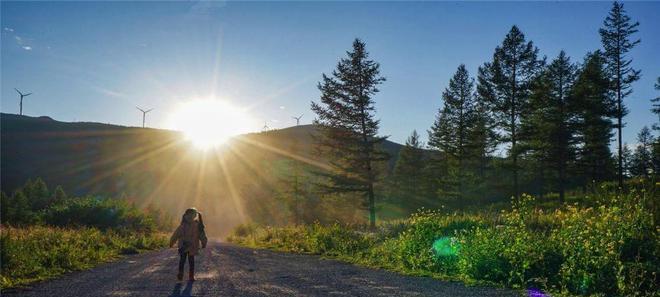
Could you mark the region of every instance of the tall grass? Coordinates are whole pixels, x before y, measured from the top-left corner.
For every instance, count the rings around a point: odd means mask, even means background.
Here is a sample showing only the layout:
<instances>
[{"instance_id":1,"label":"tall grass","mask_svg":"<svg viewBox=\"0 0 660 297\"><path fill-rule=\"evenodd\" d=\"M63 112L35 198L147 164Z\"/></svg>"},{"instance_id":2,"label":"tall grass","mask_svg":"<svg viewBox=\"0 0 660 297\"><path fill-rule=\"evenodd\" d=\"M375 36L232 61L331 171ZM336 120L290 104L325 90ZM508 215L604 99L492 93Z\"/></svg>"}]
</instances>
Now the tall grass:
<instances>
[{"instance_id":1,"label":"tall grass","mask_svg":"<svg viewBox=\"0 0 660 297\"><path fill-rule=\"evenodd\" d=\"M405 220L383 224L375 232L365 232L363 228L336 224L325 226L318 224L274 228L251 225L239 226L228 239L233 242L253 247L318 254L364 265L379 267L416 275L429 275L441 278L458 279L468 282L481 281L514 288L537 288L550 292L575 295L638 296L657 296L660 247L658 240L659 229L654 219L656 197L641 191L622 196L601 193L586 206L568 205L555 209L540 208L533 197L525 195L520 200L512 201L510 209L497 213L467 214L447 214L435 211L421 211Z\"/></svg>"},{"instance_id":2,"label":"tall grass","mask_svg":"<svg viewBox=\"0 0 660 297\"><path fill-rule=\"evenodd\" d=\"M164 236L152 233L141 233L104 231L94 228L83 227L79 228L68 228L36 226L21 228L3 227L0 236L0 258L1 270L0 283L2 288L9 288L52 277L70 271L90 268L98 264L115 259L123 254L131 254L146 250L161 248L166 244Z\"/></svg>"}]
</instances>

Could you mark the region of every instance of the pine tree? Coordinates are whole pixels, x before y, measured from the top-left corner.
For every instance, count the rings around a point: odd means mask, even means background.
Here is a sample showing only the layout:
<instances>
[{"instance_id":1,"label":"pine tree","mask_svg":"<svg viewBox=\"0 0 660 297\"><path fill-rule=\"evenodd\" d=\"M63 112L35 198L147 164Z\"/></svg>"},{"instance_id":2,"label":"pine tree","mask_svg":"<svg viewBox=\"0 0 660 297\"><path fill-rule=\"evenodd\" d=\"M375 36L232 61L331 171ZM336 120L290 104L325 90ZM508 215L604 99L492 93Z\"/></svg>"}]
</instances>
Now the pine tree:
<instances>
[{"instance_id":1,"label":"pine tree","mask_svg":"<svg viewBox=\"0 0 660 297\"><path fill-rule=\"evenodd\" d=\"M66 194L61 186L57 186L53 192L51 199L52 203L51 201L52 204L57 204L62 202L66 200L67 199L67 195Z\"/></svg>"},{"instance_id":2,"label":"pine tree","mask_svg":"<svg viewBox=\"0 0 660 297\"><path fill-rule=\"evenodd\" d=\"M603 27L599 31L607 64L608 73L611 83L612 90L615 94L616 102L616 116L617 122L615 126L618 132L618 179L619 187L623 188L622 140L623 117L627 114L627 110L622 100L632 93L632 83L640 78L640 71L633 69L630 65L633 60L627 57L627 53L638 44L641 43L639 39L631 39L633 34L637 32L638 22L632 23L629 16L627 16L622 3L615 1L611 10L603 23Z\"/></svg>"},{"instance_id":3,"label":"pine tree","mask_svg":"<svg viewBox=\"0 0 660 297\"><path fill-rule=\"evenodd\" d=\"M377 86L386 80L380 76L379 64L372 60L368 60L368 53L365 48L365 43L357 38L353 43L353 51L347 52L348 58L341 59L331 77L323 74L323 81L319 83L318 87L321 92L320 103L312 102L312 110L318 115L314 122L320 131L320 135L317 139L319 151L329 159L331 170L321 173L327 180L322 189L329 193L357 193L365 196L369 214L370 227L375 227L376 215L374 185L377 179L376 163L387 160L387 154L379 149L379 145L387 138L378 136L379 120L375 120L375 109L372 97L379 92Z\"/></svg>"},{"instance_id":4,"label":"pine tree","mask_svg":"<svg viewBox=\"0 0 660 297\"><path fill-rule=\"evenodd\" d=\"M631 174L634 176L641 176L648 178L650 173L652 173L654 168L653 159L653 144L655 140L648 127L644 126L638 134L637 139L638 143L636 147L632 156L630 167Z\"/></svg>"},{"instance_id":5,"label":"pine tree","mask_svg":"<svg viewBox=\"0 0 660 297\"><path fill-rule=\"evenodd\" d=\"M629 147L627 143L624 143L622 151L623 151L623 169L624 177L628 178L632 176L631 173L631 168L632 152Z\"/></svg>"},{"instance_id":6,"label":"pine tree","mask_svg":"<svg viewBox=\"0 0 660 297\"><path fill-rule=\"evenodd\" d=\"M279 181L278 194L279 198L283 201L291 215L290 221L294 224L299 224L303 223L303 212L305 209L303 206L308 196L303 185L307 184L307 179L304 173L306 170L301 161L291 159L293 160L287 160L285 167L287 172L282 173Z\"/></svg>"},{"instance_id":7,"label":"pine tree","mask_svg":"<svg viewBox=\"0 0 660 297\"><path fill-rule=\"evenodd\" d=\"M660 135L658 135L654 143L653 148L653 156L654 172L657 174L660 170ZM650 101L653 102L653 108L650 110L658 116L658 121L652 125L654 131L660 131L660 95ZM658 77L656 82L654 86L656 90L660 91L660 77Z\"/></svg>"},{"instance_id":8,"label":"pine tree","mask_svg":"<svg viewBox=\"0 0 660 297\"><path fill-rule=\"evenodd\" d=\"M510 143L509 156L511 160L511 168L513 175L513 185L515 198L519 196L519 168L518 159L520 152L518 145L519 140L520 118L528 109L528 101L531 90L531 84L544 62L537 59L538 50L531 41L526 42L524 34L514 25L503 41L501 46L496 47L492 62L484 64L479 71L479 85L478 90L480 96L490 101L497 126L504 133L500 139L505 143Z\"/></svg>"},{"instance_id":9,"label":"pine tree","mask_svg":"<svg viewBox=\"0 0 660 297\"><path fill-rule=\"evenodd\" d=\"M660 130L660 96L657 97L650 100L653 102L651 111L658 116L658 120L657 122L653 124L653 129L656 130ZM655 90L656 90L660 91L660 77L658 77L656 82L654 86Z\"/></svg>"},{"instance_id":10,"label":"pine tree","mask_svg":"<svg viewBox=\"0 0 660 297\"><path fill-rule=\"evenodd\" d=\"M396 188L395 191L399 197L406 201L404 203L421 206L419 202L421 198L425 198L424 187L423 183L424 181L423 171L425 166L425 156L422 144L420 140L420 136L415 129L407 139L404 147L400 150L398 159L395 165L393 173L394 183Z\"/></svg>"},{"instance_id":11,"label":"pine tree","mask_svg":"<svg viewBox=\"0 0 660 297\"><path fill-rule=\"evenodd\" d=\"M7 223L9 218L12 214L9 213L11 198L3 192L0 192L0 221L3 225Z\"/></svg>"},{"instance_id":12,"label":"pine tree","mask_svg":"<svg viewBox=\"0 0 660 297\"><path fill-rule=\"evenodd\" d=\"M46 184L41 178L37 178L35 181L28 180L23 187L23 191L27 198L30 204L32 211L38 211L46 208L50 203L50 194Z\"/></svg>"},{"instance_id":13,"label":"pine tree","mask_svg":"<svg viewBox=\"0 0 660 297\"><path fill-rule=\"evenodd\" d=\"M612 118L616 115L615 104L609 93L609 82L605 67L605 61L600 51L587 55L573 87L571 95L575 101L578 118L577 135L580 143L578 152L578 167L582 172L585 182L591 183L604 181L610 177L610 167L611 153L609 148L610 140L613 135L612 131L613 125Z\"/></svg>"},{"instance_id":14,"label":"pine tree","mask_svg":"<svg viewBox=\"0 0 660 297\"><path fill-rule=\"evenodd\" d=\"M457 197L457 193L456 189L457 183L455 174L452 170L454 160L448 152L452 149L448 144L452 141L451 136L454 131L452 123L449 119L449 115L444 107L439 110L435 120L431 128L427 131L429 139L427 145L431 151L428 165L425 172L431 177L432 189L434 195L443 198L453 198Z\"/></svg>"},{"instance_id":15,"label":"pine tree","mask_svg":"<svg viewBox=\"0 0 660 297\"><path fill-rule=\"evenodd\" d=\"M534 82L530 99L530 111L522 117L521 133L522 147L530 149L543 169L546 165L556 172L560 203L564 203L565 195L565 186L568 182L567 177L567 170L570 162L573 158L576 143L575 132L577 124L577 113L573 110L577 107L570 96L571 89L576 78L576 66L570 62L563 49L557 58L553 60Z\"/></svg>"},{"instance_id":16,"label":"pine tree","mask_svg":"<svg viewBox=\"0 0 660 297\"><path fill-rule=\"evenodd\" d=\"M9 215L7 219L9 223L16 225L24 225L32 223L33 219L33 213L30 206L30 202L28 198L22 190L18 190L14 192L11 198L11 201L7 211Z\"/></svg>"},{"instance_id":17,"label":"pine tree","mask_svg":"<svg viewBox=\"0 0 660 297\"><path fill-rule=\"evenodd\" d=\"M487 101L476 94L474 112L472 118L472 127L468 144L468 154L470 159L472 159L471 166L471 170L475 175L474 186L475 190L481 193L483 199L486 199L484 191L488 185L486 183L488 179L487 172L490 167L491 155L496 149L498 136L494 128L494 121Z\"/></svg>"},{"instance_id":18,"label":"pine tree","mask_svg":"<svg viewBox=\"0 0 660 297\"><path fill-rule=\"evenodd\" d=\"M473 128L473 120L475 111L474 88L474 80L470 77L465 65L461 64L454 75L450 80L449 85L443 93L444 108L443 106L438 117L438 121L443 121L434 123L429 134L429 144L444 153L448 158L449 174L454 175L451 184L455 184L454 194L459 198L463 198L464 194L467 172L466 172L469 159L470 138Z\"/></svg>"}]
</instances>

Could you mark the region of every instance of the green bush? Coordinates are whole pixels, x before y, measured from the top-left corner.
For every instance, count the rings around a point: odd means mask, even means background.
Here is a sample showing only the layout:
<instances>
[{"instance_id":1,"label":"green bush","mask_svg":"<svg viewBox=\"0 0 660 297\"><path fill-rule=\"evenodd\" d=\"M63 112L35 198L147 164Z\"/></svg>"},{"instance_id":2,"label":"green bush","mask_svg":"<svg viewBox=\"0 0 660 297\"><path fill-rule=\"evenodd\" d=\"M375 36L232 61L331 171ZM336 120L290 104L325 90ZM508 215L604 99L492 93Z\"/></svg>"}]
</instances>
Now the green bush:
<instances>
[{"instance_id":1,"label":"green bush","mask_svg":"<svg viewBox=\"0 0 660 297\"><path fill-rule=\"evenodd\" d=\"M150 232L156 230L156 224L153 218L123 200L117 199L98 199L91 197L83 198L69 198L44 210L42 214L42 222L48 225L57 226L83 226L94 227L105 230L111 228L128 230L142 232Z\"/></svg>"},{"instance_id":2,"label":"green bush","mask_svg":"<svg viewBox=\"0 0 660 297\"><path fill-rule=\"evenodd\" d=\"M382 224L372 232L368 232L364 227L334 224L325 226L318 224L308 226L266 227L247 225L237 227L229 240L237 243L255 247L324 255L360 264L390 269L406 273L472 281L486 281L516 288L541 288L550 292L573 295L640 296L657 296L660 246L658 242L658 227L655 223L655 190L644 189L622 196L601 191L586 202L555 208L539 207L533 197L525 195L511 203L511 208L498 214L489 213L473 214L445 214L435 211L420 211L407 219Z\"/></svg>"},{"instance_id":3,"label":"green bush","mask_svg":"<svg viewBox=\"0 0 660 297\"><path fill-rule=\"evenodd\" d=\"M658 289L655 279L659 271L658 260L658 230L653 221L653 214L645 208L646 196L633 193L625 196L615 196L611 199L612 205L582 209L569 206L566 211L557 211L556 216L561 223L561 227L554 230L551 237L552 241L557 243L565 259L560 270L562 288L573 293L587 294L596 293L617 294L629 296L646 291ZM640 276L648 276L641 280Z\"/></svg>"},{"instance_id":4,"label":"green bush","mask_svg":"<svg viewBox=\"0 0 660 297\"><path fill-rule=\"evenodd\" d=\"M502 212L503 224L492 227L478 229L473 233L464 233L461 239L463 249L459 256L459 266L462 273L473 279L478 279L502 283L512 287L545 286L550 282L555 281L561 259L559 252L547 238L546 228L540 223L544 215L542 211L532 208L534 198L528 195L523 195L520 200L512 202L512 211Z\"/></svg>"},{"instance_id":5,"label":"green bush","mask_svg":"<svg viewBox=\"0 0 660 297\"><path fill-rule=\"evenodd\" d=\"M150 232L156 230L171 230L171 217L166 216L157 208L151 205L145 209L139 209L124 199L84 197L68 197L62 188L58 186L51 194L45 184L40 178L34 181L28 180L25 185L9 196L4 193L0 194L1 219L3 224L14 226L28 226L38 224L64 227L65 226L83 226L99 228L103 230L110 229L121 230L133 232Z\"/></svg>"},{"instance_id":6,"label":"green bush","mask_svg":"<svg viewBox=\"0 0 660 297\"><path fill-rule=\"evenodd\" d=\"M124 254L128 251L136 252L164 247L166 243L165 239L162 235L139 233L124 235L113 231L103 232L94 228L66 228L35 226L26 228L19 228L3 227L0 237L0 252L1 274L0 283L3 288L18 286L64 273L70 271L90 268L97 264L115 259L119 254Z\"/></svg>"}]
</instances>

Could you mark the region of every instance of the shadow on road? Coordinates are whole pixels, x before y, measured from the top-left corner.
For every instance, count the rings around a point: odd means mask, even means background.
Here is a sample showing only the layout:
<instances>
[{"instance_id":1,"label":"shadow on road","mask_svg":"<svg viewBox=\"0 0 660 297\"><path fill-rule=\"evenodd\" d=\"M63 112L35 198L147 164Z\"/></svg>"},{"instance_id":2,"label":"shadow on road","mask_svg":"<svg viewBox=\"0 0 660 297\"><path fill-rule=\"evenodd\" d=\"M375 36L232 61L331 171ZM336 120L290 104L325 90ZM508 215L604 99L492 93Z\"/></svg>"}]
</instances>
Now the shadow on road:
<instances>
[{"instance_id":1,"label":"shadow on road","mask_svg":"<svg viewBox=\"0 0 660 297\"><path fill-rule=\"evenodd\" d=\"M182 289L183 286L181 282L178 282L174 287L171 295L167 296L170 297L194 297L191 295L193 284L195 282L189 281L187 283L186 281L186 286Z\"/></svg>"}]
</instances>

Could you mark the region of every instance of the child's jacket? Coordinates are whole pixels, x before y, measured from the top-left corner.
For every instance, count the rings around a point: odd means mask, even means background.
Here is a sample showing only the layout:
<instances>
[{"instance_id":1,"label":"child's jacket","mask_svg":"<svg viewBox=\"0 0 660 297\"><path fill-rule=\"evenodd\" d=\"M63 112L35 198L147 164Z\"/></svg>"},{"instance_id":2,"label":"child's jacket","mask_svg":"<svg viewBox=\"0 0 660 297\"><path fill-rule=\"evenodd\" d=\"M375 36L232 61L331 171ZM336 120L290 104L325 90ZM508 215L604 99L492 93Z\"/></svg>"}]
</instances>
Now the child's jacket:
<instances>
[{"instance_id":1,"label":"child's jacket","mask_svg":"<svg viewBox=\"0 0 660 297\"><path fill-rule=\"evenodd\" d=\"M199 226L199 221L196 219L192 221L185 221L177 227L170 240L170 245L171 247L177 240L179 249L183 248L184 242L187 242L185 250L181 251L183 253L188 252L192 256L196 255L200 247L200 240L202 247L206 247L207 241L206 233L202 230L200 233Z\"/></svg>"}]
</instances>

